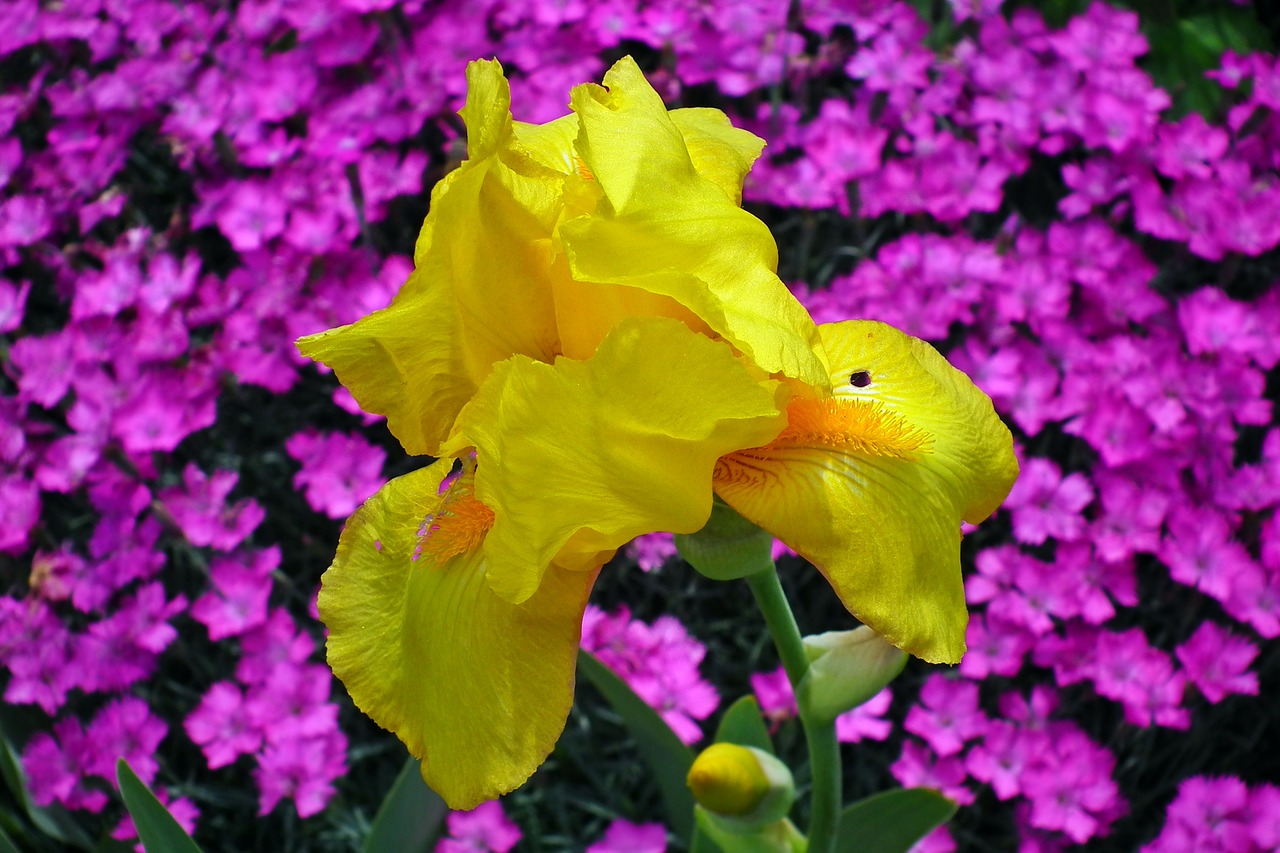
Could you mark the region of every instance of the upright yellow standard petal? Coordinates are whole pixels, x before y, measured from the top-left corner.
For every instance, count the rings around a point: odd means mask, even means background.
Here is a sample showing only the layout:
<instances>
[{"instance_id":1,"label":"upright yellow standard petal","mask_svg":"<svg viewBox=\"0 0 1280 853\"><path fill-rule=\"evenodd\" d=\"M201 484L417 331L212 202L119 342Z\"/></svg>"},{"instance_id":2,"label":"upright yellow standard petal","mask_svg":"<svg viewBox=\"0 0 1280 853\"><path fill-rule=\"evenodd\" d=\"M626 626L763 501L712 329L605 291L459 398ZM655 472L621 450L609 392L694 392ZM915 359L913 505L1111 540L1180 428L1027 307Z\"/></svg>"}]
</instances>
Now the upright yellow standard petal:
<instances>
[{"instance_id":1,"label":"upright yellow standard petal","mask_svg":"<svg viewBox=\"0 0 1280 853\"><path fill-rule=\"evenodd\" d=\"M559 230L574 280L585 283L624 286L674 299L768 373L781 373L814 386L826 385L826 374L815 352L818 337L812 319L776 276L777 248L766 225L739 207L741 177L755 155L741 132L731 130L705 114L670 115L633 60L624 57L605 76L603 86L587 84L574 88L570 103L580 122L576 148L588 175L600 185L605 201L595 214L565 221ZM697 143L691 147L680 127L687 128Z\"/></svg>"},{"instance_id":2,"label":"upright yellow standard petal","mask_svg":"<svg viewBox=\"0 0 1280 853\"><path fill-rule=\"evenodd\" d=\"M995 413L989 399L929 345L878 322L852 321L819 326L830 368L831 398L796 398L788 408L788 427L768 445L727 455L715 469L715 491L745 517L778 537L819 568L852 614L895 645L930 662L957 663L963 654L967 617L959 561L960 521L978 522L995 510L1018 476L1011 435Z\"/></svg>"},{"instance_id":3,"label":"upright yellow standard petal","mask_svg":"<svg viewBox=\"0 0 1280 853\"><path fill-rule=\"evenodd\" d=\"M746 176L764 148L764 141L750 132L733 126L727 116L721 110L704 108L685 108L670 111L670 118L681 133L688 150L691 162L698 174L720 188L735 205L740 206L742 202L742 189Z\"/></svg>"},{"instance_id":4,"label":"upright yellow standard petal","mask_svg":"<svg viewBox=\"0 0 1280 853\"><path fill-rule=\"evenodd\" d=\"M328 628L327 659L358 707L378 724L394 732L421 761L422 777L454 809L468 809L520 786L546 758L561 733L572 702L581 620L596 571L568 571L551 565L535 595L517 606L495 596L484 579L488 568L481 547L494 515L472 495L471 476L465 473L442 495L438 487L454 462L449 458L389 482L348 520L333 564L324 574L319 601L320 615Z\"/></svg>"},{"instance_id":5,"label":"upright yellow standard petal","mask_svg":"<svg viewBox=\"0 0 1280 853\"><path fill-rule=\"evenodd\" d=\"M551 237L560 215L563 172L540 161L550 137L566 138L563 122L537 134L525 130L540 150L537 157L519 141L511 120L509 87L496 60L468 65L468 98L462 114L468 126L468 159L433 189L430 212L415 250L415 271L391 306L347 326L302 339L298 347L304 355L327 364L366 410L388 416L388 426L410 454L435 454L462 405L469 400L495 363L517 353L548 362L559 353L550 279L556 250Z\"/></svg>"},{"instance_id":6,"label":"upright yellow standard petal","mask_svg":"<svg viewBox=\"0 0 1280 853\"><path fill-rule=\"evenodd\" d=\"M476 495L496 512L495 524L485 542L492 587L505 600L520 602L539 589L545 567L554 559L575 566L586 556L615 549L639 534L655 531L694 532L707 521L712 503L711 475L718 457L734 449L767 442L783 427L782 386L735 358L730 347L695 334L673 319L627 319L609 334L593 357L583 362L561 359L551 366L518 357L500 365L459 418L459 432L445 449L455 455L475 446L478 463Z\"/></svg>"}]
</instances>

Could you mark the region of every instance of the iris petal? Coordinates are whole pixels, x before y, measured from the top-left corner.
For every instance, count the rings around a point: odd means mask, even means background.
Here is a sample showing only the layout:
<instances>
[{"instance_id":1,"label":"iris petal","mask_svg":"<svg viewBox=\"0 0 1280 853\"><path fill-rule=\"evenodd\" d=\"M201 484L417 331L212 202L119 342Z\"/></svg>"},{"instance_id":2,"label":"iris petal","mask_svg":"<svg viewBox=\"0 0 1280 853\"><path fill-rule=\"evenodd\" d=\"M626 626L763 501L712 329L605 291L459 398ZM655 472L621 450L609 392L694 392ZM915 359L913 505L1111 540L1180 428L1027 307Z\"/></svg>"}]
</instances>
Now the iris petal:
<instances>
[{"instance_id":1,"label":"iris petal","mask_svg":"<svg viewBox=\"0 0 1280 853\"><path fill-rule=\"evenodd\" d=\"M743 515L779 538L820 569L851 613L897 646L930 662L957 663L963 654L967 618L959 562L960 520L979 521L997 507L1018 475L1010 434L993 411L989 399L927 344L878 322L855 321L819 326L836 392L830 400L798 399L791 404L789 427L768 445L727 455L716 468L716 493Z\"/></svg>"},{"instance_id":2,"label":"iris petal","mask_svg":"<svg viewBox=\"0 0 1280 853\"><path fill-rule=\"evenodd\" d=\"M387 416L391 431L410 454L435 454L462 405L471 397L494 363L518 353L549 362L559 351L550 281L555 250L551 235L560 214L563 173L540 162L513 134L508 85L497 62L476 62L468 66L468 100L462 113L468 125L469 159L440 182L432 192L431 211L415 249L415 271L391 306L351 324L300 340L302 354L329 365L365 410ZM564 128L557 126L542 135L553 136Z\"/></svg>"},{"instance_id":3,"label":"iris petal","mask_svg":"<svg viewBox=\"0 0 1280 853\"><path fill-rule=\"evenodd\" d=\"M673 298L768 373L781 373L815 386L826 385L826 374L816 353L817 335L812 320L775 274L778 250L766 225L737 205L737 192L725 192L731 178L749 166L750 151L740 136L724 131L713 135L714 125L708 119L687 115L678 121L698 133L693 149L633 60L622 59L605 75L604 86L588 84L574 88L570 103L579 118L578 153L606 198L598 213L565 221L559 229L573 278L581 282L622 285ZM709 168L710 151L717 149L731 157L718 169ZM705 176L694 163L702 162Z\"/></svg>"},{"instance_id":4,"label":"iris petal","mask_svg":"<svg viewBox=\"0 0 1280 853\"><path fill-rule=\"evenodd\" d=\"M327 647L330 666L346 686L357 706L382 726L395 732L421 763L423 777L454 809L468 809L520 786L546 758L561 733L572 702L582 616L596 572L549 567L535 595L515 606L495 596L485 581L487 567L482 547L487 510L467 494L465 476L443 496L437 488L454 461L444 460L390 482L354 514L344 530L333 565L325 573L318 605L329 632Z\"/></svg>"},{"instance_id":5,"label":"iris petal","mask_svg":"<svg viewBox=\"0 0 1280 853\"><path fill-rule=\"evenodd\" d=\"M694 532L707 521L712 503L711 474L719 455L770 440L785 424L777 398L783 393L780 383L765 379L734 356L728 346L695 334L676 321L660 318L634 318L618 325L586 362L560 359L553 366L518 357L500 365L459 417L459 432L445 449L458 456L472 445L478 450L477 496L495 511L496 521L485 543L494 591L510 601L521 601L538 589L543 568L554 558L573 566L597 553L617 548L637 535L653 531Z\"/></svg>"}]
</instances>

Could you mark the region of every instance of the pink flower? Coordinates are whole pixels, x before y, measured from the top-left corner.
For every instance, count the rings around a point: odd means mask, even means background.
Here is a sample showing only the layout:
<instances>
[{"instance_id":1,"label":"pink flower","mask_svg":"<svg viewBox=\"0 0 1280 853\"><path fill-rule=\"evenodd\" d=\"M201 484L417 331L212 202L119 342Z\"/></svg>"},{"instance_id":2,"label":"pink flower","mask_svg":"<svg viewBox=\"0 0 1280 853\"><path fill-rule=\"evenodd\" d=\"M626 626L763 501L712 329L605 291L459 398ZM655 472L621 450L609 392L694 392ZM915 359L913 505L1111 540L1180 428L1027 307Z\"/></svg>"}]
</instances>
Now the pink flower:
<instances>
[{"instance_id":1,"label":"pink flower","mask_svg":"<svg viewBox=\"0 0 1280 853\"><path fill-rule=\"evenodd\" d=\"M1175 649L1175 655L1182 664L1188 677L1210 703L1216 704L1230 694L1258 695L1259 690L1258 675L1247 669L1260 652L1253 643L1209 621L1204 621L1188 640Z\"/></svg>"},{"instance_id":2,"label":"pink flower","mask_svg":"<svg viewBox=\"0 0 1280 853\"><path fill-rule=\"evenodd\" d=\"M1175 670L1166 653L1150 646L1141 629L1135 628L1121 633L1103 632L1098 636L1092 678L1099 694L1124 704L1126 720L1140 726L1160 725L1180 729L1188 728L1190 722L1188 713L1180 707L1186 678Z\"/></svg>"},{"instance_id":3,"label":"pink flower","mask_svg":"<svg viewBox=\"0 0 1280 853\"><path fill-rule=\"evenodd\" d=\"M191 610L192 617L206 626L211 639L216 641L240 634L265 622L269 596L272 588L271 573L278 567L281 555L278 545L238 558L216 556L211 562L209 571L212 589L196 601Z\"/></svg>"},{"instance_id":4,"label":"pink flower","mask_svg":"<svg viewBox=\"0 0 1280 853\"><path fill-rule=\"evenodd\" d=\"M331 734L337 731L337 706L328 701L333 681L330 671L322 665L282 665L275 668L264 684L251 686L246 699L246 711L250 718L259 721L267 743L275 743L297 738L314 738Z\"/></svg>"},{"instance_id":5,"label":"pink flower","mask_svg":"<svg viewBox=\"0 0 1280 853\"><path fill-rule=\"evenodd\" d=\"M31 532L38 522L40 510L40 492L35 484L20 476L0 476L0 552L19 553L26 550L29 544Z\"/></svg>"},{"instance_id":6,"label":"pink flower","mask_svg":"<svg viewBox=\"0 0 1280 853\"><path fill-rule=\"evenodd\" d=\"M892 701L892 691L886 687L862 704L836 717L835 723L837 740L843 743L858 743L865 740L882 741L888 738L893 729L893 723L883 717L889 711Z\"/></svg>"},{"instance_id":7,"label":"pink flower","mask_svg":"<svg viewBox=\"0 0 1280 853\"><path fill-rule=\"evenodd\" d=\"M124 759L144 783L151 784L158 770L157 749L168 733L168 725L154 713L144 700L135 697L125 696L114 700L99 711L86 732L86 737L95 744L96 755L88 770L113 783L116 778L116 767L118 759Z\"/></svg>"},{"instance_id":8,"label":"pink flower","mask_svg":"<svg viewBox=\"0 0 1280 853\"><path fill-rule=\"evenodd\" d=\"M1280 321L1273 301L1269 304L1250 304L1233 300L1219 288L1205 287L1180 298L1177 305L1177 318L1184 335L1187 351L1194 355L1233 353L1256 360L1261 367L1269 369L1280 360L1280 344L1277 340Z\"/></svg>"},{"instance_id":9,"label":"pink flower","mask_svg":"<svg viewBox=\"0 0 1280 853\"><path fill-rule=\"evenodd\" d=\"M1107 825L1122 809L1117 788L1111 777L1115 762L1114 756L1106 749L1097 746L1081 733L1069 729L1045 741L1047 751L1038 753L1039 761L1022 776L1024 794L1031 802L1030 824L1039 828L1064 832L1073 842L1080 843L1105 832Z\"/></svg>"},{"instance_id":10,"label":"pink flower","mask_svg":"<svg viewBox=\"0 0 1280 853\"><path fill-rule=\"evenodd\" d=\"M1085 529L1085 522L1080 513L1093 501L1093 492L1086 478L1077 472L1063 477L1057 465L1047 459L1033 457L1024 461L1020 475L1005 503L1005 508L1011 511L1015 538L1027 544L1041 544L1051 537L1066 541L1072 541L1081 537Z\"/></svg>"},{"instance_id":11,"label":"pink flower","mask_svg":"<svg viewBox=\"0 0 1280 853\"><path fill-rule=\"evenodd\" d=\"M252 499L245 499L232 504L225 502L227 497L238 481L238 475L230 471L217 471L209 478L192 463L188 463L183 473L183 488L174 487L162 490L158 496L192 545L209 546L221 551L232 551L262 522L266 512Z\"/></svg>"},{"instance_id":12,"label":"pink flower","mask_svg":"<svg viewBox=\"0 0 1280 853\"><path fill-rule=\"evenodd\" d=\"M287 453L301 464L301 469L294 477L294 488L305 489L306 500L315 509L332 518L346 518L386 482L381 473L386 456L385 451L369 443L358 435L336 433L322 434L309 430L292 435L285 443Z\"/></svg>"},{"instance_id":13,"label":"pink flower","mask_svg":"<svg viewBox=\"0 0 1280 853\"><path fill-rule=\"evenodd\" d=\"M260 248L284 230L287 210L277 189L265 181L244 180L235 183L222 200L214 216L220 229L237 251L247 251Z\"/></svg>"},{"instance_id":14,"label":"pink flower","mask_svg":"<svg viewBox=\"0 0 1280 853\"><path fill-rule=\"evenodd\" d=\"M967 631L966 642L968 649L959 666L959 672L967 678L980 680L992 675L1013 676L1021 670L1024 657L1032 642L1032 638L1021 626L988 613L976 613L971 615Z\"/></svg>"},{"instance_id":15,"label":"pink flower","mask_svg":"<svg viewBox=\"0 0 1280 853\"><path fill-rule=\"evenodd\" d=\"M1248 812L1252 817L1250 824L1250 831L1254 843L1263 850L1273 850L1280 849L1280 788L1270 784L1256 786L1251 792Z\"/></svg>"},{"instance_id":16,"label":"pink flower","mask_svg":"<svg viewBox=\"0 0 1280 853\"><path fill-rule=\"evenodd\" d=\"M53 226L48 203L44 197L31 195L15 195L0 204L0 247L26 246L37 242L49 234Z\"/></svg>"},{"instance_id":17,"label":"pink flower","mask_svg":"<svg viewBox=\"0 0 1280 853\"><path fill-rule=\"evenodd\" d=\"M255 753L262 744L261 720L255 719L239 688L231 681L222 681L211 685L198 706L185 720L184 727L188 735L202 749L210 770L229 765L241 755Z\"/></svg>"},{"instance_id":18,"label":"pink flower","mask_svg":"<svg viewBox=\"0 0 1280 853\"><path fill-rule=\"evenodd\" d=\"M1208 777L1196 776L1185 779L1179 786L1177 795L1168 808L1166 825L1157 839L1142 848L1142 853L1173 853L1186 850L1246 851L1251 849L1251 840L1248 787L1235 777Z\"/></svg>"},{"instance_id":19,"label":"pink flower","mask_svg":"<svg viewBox=\"0 0 1280 853\"><path fill-rule=\"evenodd\" d=\"M109 801L107 794L99 787L86 785L91 766L99 760L95 742L83 731L80 721L76 717L67 716L53 723L53 735L41 732L31 738L22 753L22 762L30 788L32 800L38 805L46 806L56 802L70 808L99 812Z\"/></svg>"},{"instance_id":20,"label":"pink flower","mask_svg":"<svg viewBox=\"0 0 1280 853\"><path fill-rule=\"evenodd\" d=\"M42 336L25 336L15 342L10 351L10 358L18 373L19 399L32 401L46 408L53 409L70 389L76 362L73 349L75 342L74 328L68 328L61 332Z\"/></svg>"},{"instance_id":21,"label":"pink flower","mask_svg":"<svg viewBox=\"0 0 1280 853\"><path fill-rule=\"evenodd\" d=\"M698 667L705 655L705 647L689 635L684 627L674 617L662 616L651 625L631 619L625 609L610 617L589 606L584 619L582 646L596 655L622 678L643 699L656 710L685 743L694 743L704 736L697 722L707 718L719 706L719 696L712 685L701 678Z\"/></svg>"},{"instance_id":22,"label":"pink flower","mask_svg":"<svg viewBox=\"0 0 1280 853\"><path fill-rule=\"evenodd\" d=\"M1159 548L1161 528L1172 499L1170 495L1153 484L1144 484L1111 472L1102 472L1094 477L1094 482L1099 488L1102 510L1092 526L1090 537L1099 556L1105 560L1115 561L1136 553L1155 553Z\"/></svg>"},{"instance_id":23,"label":"pink flower","mask_svg":"<svg viewBox=\"0 0 1280 853\"><path fill-rule=\"evenodd\" d=\"M1224 609L1233 617L1252 626L1260 635L1269 639L1280 636L1280 573L1274 569L1266 572L1254 564L1236 574L1232 579L1230 595L1223 603Z\"/></svg>"},{"instance_id":24,"label":"pink flower","mask_svg":"<svg viewBox=\"0 0 1280 853\"><path fill-rule=\"evenodd\" d=\"M483 803L474 809L466 812L452 811L446 820L450 836L438 842L434 853L508 853L523 837L519 827L507 818L500 803L494 800Z\"/></svg>"},{"instance_id":25,"label":"pink flower","mask_svg":"<svg viewBox=\"0 0 1280 853\"><path fill-rule=\"evenodd\" d=\"M958 757L936 758L927 748L910 738L904 743L901 755L890 767L891 773L903 787L932 787L961 805L971 804L975 799L974 791L964 784L968 777L964 765Z\"/></svg>"},{"instance_id":26,"label":"pink flower","mask_svg":"<svg viewBox=\"0 0 1280 853\"><path fill-rule=\"evenodd\" d=\"M776 729L781 723L798 715L798 710L792 687L783 667L781 666L770 672L754 673L749 677L753 692L764 716L771 724L771 728Z\"/></svg>"},{"instance_id":27,"label":"pink flower","mask_svg":"<svg viewBox=\"0 0 1280 853\"><path fill-rule=\"evenodd\" d=\"M1048 749L1047 738L1042 732L1028 731L1002 721L997 720L992 722L982 738L965 757L965 767L973 777L990 785L999 800L1007 800L1023 792L1021 778L1027 766L1033 762L1035 756Z\"/></svg>"},{"instance_id":28,"label":"pink flower","mask_svg":"<svg viewBox=\"0 0 1280 853\"><path fill-rule=\"evenodd\" d=\"M128 452L139 454L154 451L172 451L187 435L212 425L216 414L211 387L203 383L196 371L148 368L133 378L112 420L112 434L119 438Z\"/></svg>"},{"instance_id":29,"label":"pink flower","mask_svg":"<svg viewBox=\"0 0 1280 853\"><path fill-rule=\"evenodd\" d=\"M23 281L18 288L6 281L0 281L0 334L6 334L13 331L19 327L22 321L26 302L31 286L30 281Z\"/></svg>"},{"instance_id":30,"label":"pink flower","mask_svg":"<svg viewBox=\"0 0 1280 853\"><path fill-rule=\"evenodd\" d=\"M627 554L634 560L641 570L648 572L662 567L668 559L676 556L677 551L672 534L658 532L640 536L631 542L627 547Z\"/></svg>"},{"instance_id":31,"label":"pink flower","mask_svg":"<svg viewBox=\"0 0 1280 853\"><path fill-rule=\"evenodd\" d=\"M16 704L38 704L47 714L54 715L65 701L67 693L80 682L80 673L72 663L73 636L48 605L41 601L19 601L5 596L0 601L0 658L9 671L10 676L4 695L5 701Z\"/></svg>"},{"instance_id":32,"label":"pink flower","mask_svg":"<svg viewBox=\"0 0 1280 853\"><path fill-rule=\"evenodd\" d=\"M988 720L978 706L978 684L971 682L948 678L939 674L929 676L921 691L918 704L912 706L904 722L904 729L922 738L937 755L945 757L959 753L967 742L980 735L986 728Z\"/></svg>"},{"instance_id":33,"label":"pink flower","mask_svg":"<svg viewBox=\"0 0 1280 853\"><path fill-rule=\"evenodd\" d=\"M262 751L254 776L260 791L259 815L268 814L282 798L293 799L299 817L306 818L322 812L334 792L333 782L347 772L346 758L347 742L343 734L335 730L327 735L316 738L295 737L268 744Z\"/></svg>"},{"instance_id":34,"label":"pink flower","mask_svg":"<svg viewBox=\"0 0 1280 853\"><path fill-rule=\"evenodd\" d=\"M585 853L665 853L667 837L665 828L659 824L634 824L623 819L617 819L610 824L601 840L587 847Z\"/></svg>"},{"instance_id":35,"label":"pink flower","mask_svg":"<svg viewBox=\"0 0 1280 853\"><path fill-rule=\"evenodd\" d=\"M1250 572L1255 564L1246 549L1233 538L1231 526L1223 515L1210 507L1179 506L1171 512L1167 525L1168 531L1158 552L1174 580L1196 588L1220 601L1229 599L1236 576Z\"/></svg>"},{"instance_id":36,"label":"pink flower","mask_svg":"<svg viewBox=\"0 0 1280 853\"><path fill-rule=\"evenodd\" d=\"M186 599L180 595L166 602L164 587L159 582L152 582L139 588L136 594L127 598L114 608L110 615L90 625L80 644L76 664L81 674L80 684L87 691L110 691L124 689L154 672L158 656L178 635L169 620L187 608Z\"/></svg>"},{"instance_id":37,"label":"pink flower","mask_svg":"<svg viewBox=\"0 0 1280 853\"><path fill-rule=\"evenodd\" d=\"M241 638L241 658L236 670L237 679L247 685L259 685L268 681L279 667L295 667L308 661L316 647L308 634L300 632L291 615L285 609L275 609L265 623L247 632Z\"/></svg>"}]
</instances>

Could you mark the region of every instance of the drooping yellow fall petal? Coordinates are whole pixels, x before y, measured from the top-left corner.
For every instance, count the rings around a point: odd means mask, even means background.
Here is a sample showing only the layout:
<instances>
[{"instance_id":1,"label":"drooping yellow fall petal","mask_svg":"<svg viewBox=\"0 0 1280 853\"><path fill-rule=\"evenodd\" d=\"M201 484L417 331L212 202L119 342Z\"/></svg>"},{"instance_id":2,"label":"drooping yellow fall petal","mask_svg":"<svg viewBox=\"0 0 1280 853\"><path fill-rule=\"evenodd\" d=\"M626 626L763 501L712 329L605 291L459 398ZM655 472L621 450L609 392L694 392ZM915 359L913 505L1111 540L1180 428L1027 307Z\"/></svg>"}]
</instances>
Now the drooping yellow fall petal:
<instances>
[{"instance_id":1,"label":"drooping yellow fall petal","mask_svg":"<svg viewBox=\"0 0 1280 853\"><path fill-rule=\"evenodd\" d=\"M324 574L318 608L328 630L328 661L360 709L399 737L421 762L422 776L454 809L468 809L520 786L546 758L560 735L572 702L581 620L596 572L549 567L535 595L517 606L495 596L484 579L488 569L481 546L494 516L472 495L470 474L464 474L442 495L439 486L455 460L447 459L389 482L356 512L342 533L334 563Z\"/></svg>"},{"instance_id":2,"label":"drooping yellow fall petal","mask_svg":"<svg viewBox=\"0 0 1280 853\"><path fill-rule=\"evenodd\" d=\"M476 495L497 514L485 544L493 590L507 601L521 602L539 588L544 569L554 558L568 567L616 548L640 534L653 531L694 532L707 521L712 504L711 475L718 457L734 449L753 446L771 439L785 423L779 400L784 388L736 358L729 347L696 334L666 318L634 318L620 323L588 361L559 360L553 366L518 357L499 365L472 402L460 414L457 433L445 449L456 456L475 446L478 463Z\"/></svg>"},{"instance_id":3,"label":"drooping yellow fall petal","mask_svg":"<svg viewBox=\"0 0 1280 853\"><path fill-rule=\"evenodd\" d=\"M788 427L768 445L727 455L715 469L715 491L742 515L782 540L820 569L850 612L895 645L930 662L957 663L963 654L967 617L959 561L960 521L980 522L1003 501L1018 473L1010 433L995 413L989 399L929 345L879 322L854 321L819 326L835 391L830 399L797 398L788 409Z\"/></svg>"},{"instance_id":4,"label":"drooping yellow fall petal","mask_svg":"<svg viewBox=\"0 0 1280 853\"><path fill-rule=\"evenodd\" d=\"M815 353L818 335L809 315L776 276L777 248L766 225L737 205L740 192L725 191L733 176L743 173L753 157L739 130L732 133L695 114L674 120L630 57L618 61L604 77L604 85L586 84L574 88L570 104L580 120L576 148L587 172L603 191L604 200L596 214L564 221L559 230L573 278L579 282L624 286L673 298L768 373L781 373L814 386L825 386L827 375ZM683 123L699 141L692 152L679 124ZM730 156L713 169L714 151ZM704 175L695 166L694 157L703 163Z\"/></svg>"},{"instance_id":5,"label":"drooping yellow fall petal","mask_svg":"<svg viewBox=\"0 0 1280 853\"><path fill-rule=\"evenodd\" d=\"M299 349L305 355L330 366L364 409L388 416L388 427L410 454L435 454L462 405L472 396L496 362L517 353L548 362L559 353L550 280L556 250L551 236L560 215L563 173L539 161L513 133L509 87L496 60L468 65L468 99L462 113L468 127L468 160L442 180L432 192L431 210L415 249L415 271L392 305L353 324L301 339ZM561 133L561 125L542 132L536 143L545 149L545 138Z\"/></svg>"}]
</instances>

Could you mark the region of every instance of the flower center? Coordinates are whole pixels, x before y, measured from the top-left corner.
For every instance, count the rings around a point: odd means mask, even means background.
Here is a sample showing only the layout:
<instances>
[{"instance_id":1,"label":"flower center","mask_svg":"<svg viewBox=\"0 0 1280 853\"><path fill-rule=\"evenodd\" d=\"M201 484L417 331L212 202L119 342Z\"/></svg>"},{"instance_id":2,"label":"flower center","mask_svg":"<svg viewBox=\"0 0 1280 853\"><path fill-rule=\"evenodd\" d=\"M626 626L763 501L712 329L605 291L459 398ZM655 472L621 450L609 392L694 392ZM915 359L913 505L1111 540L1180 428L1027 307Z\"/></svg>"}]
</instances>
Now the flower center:
<instances>
[{"instance_id":1,"label":"flower center","mask_svg":"<svg viewBox=\"0 0 1280 853\"><path fill-rule=\"evenodd\" d=\"M495 519L494 513L473 495L474 477L463 474L449 487L439 508L424 518L418 532L419 540L413 559L425 558L432 567L440 566L450 559L472 551L479 547Z\"/></svg>"},{"instance_id":2,"label":"flower center","mask_svg":"<svg viewBox=\"0 0 1280 853\"><path fill-rule=\"evenodd\" d=\"M817 447L870 456L915 460L931 450L932 437L878 401L862 399L834 398L825 400L797 399L787 407L788 425L764 450L784 447Z\"/></svg>"}]
</instances>

